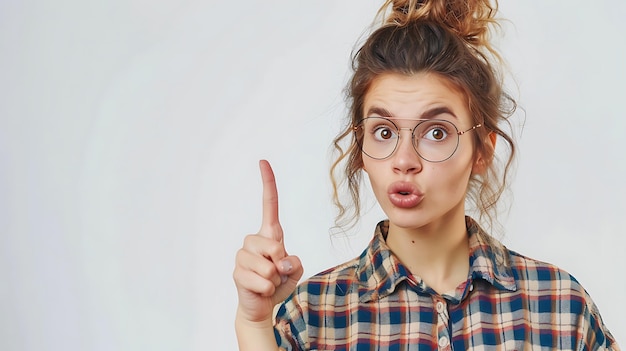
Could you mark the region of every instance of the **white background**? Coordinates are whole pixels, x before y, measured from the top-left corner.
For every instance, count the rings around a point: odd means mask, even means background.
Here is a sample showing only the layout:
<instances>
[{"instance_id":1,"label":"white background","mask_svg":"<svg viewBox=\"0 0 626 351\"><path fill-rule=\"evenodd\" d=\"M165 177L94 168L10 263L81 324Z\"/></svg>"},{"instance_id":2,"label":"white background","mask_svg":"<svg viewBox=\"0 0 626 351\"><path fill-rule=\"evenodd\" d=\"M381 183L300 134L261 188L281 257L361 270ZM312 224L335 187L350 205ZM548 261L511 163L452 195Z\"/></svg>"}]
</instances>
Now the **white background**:
<instances>
[{"instance_id":1,"label":"white background","mask_svg":"<svg viewBox=\"0 0 626 351\"><path fill-rule=\"evenodd\" d=\"M349 76L349 53L374 16L380 1L360 0L331 2L262 1L131 0L85 1L3 0L0 4L0 350L235 350L233 324L236 300L232 275L234 256L245 235L259 229L261 187L256 160L267 157L274 165L280 193L281 215L289 251L301 255L308 276L358 254L382 215L369 199L367 214L348 240L328 234L333 221L328 175L331 138L339 131L345 111L342 90ZM508 18L500 45L517 83L508 86L522 107L517 119L520 153L511 214L501 218L506 230L503 240L511 248L532 257L552 262L574 274L591 294L616 338L626 347L626 249L625 122L626 3L622 1L501 0L501 16Z\"/></svg>"}]
</instances>

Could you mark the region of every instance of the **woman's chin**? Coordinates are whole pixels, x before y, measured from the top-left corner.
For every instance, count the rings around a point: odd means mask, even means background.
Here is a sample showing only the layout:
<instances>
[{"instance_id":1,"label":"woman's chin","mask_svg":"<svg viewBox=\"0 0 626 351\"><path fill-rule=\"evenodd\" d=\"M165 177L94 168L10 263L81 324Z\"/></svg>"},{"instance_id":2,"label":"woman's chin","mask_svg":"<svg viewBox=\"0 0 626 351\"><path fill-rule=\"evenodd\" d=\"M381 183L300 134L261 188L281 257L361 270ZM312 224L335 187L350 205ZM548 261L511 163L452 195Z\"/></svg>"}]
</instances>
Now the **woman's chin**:
<instances>
[{"instance_id":1,"label":"woman's chin","mask_svg":"<svg viewBox=\"0 0 626 351\"><path fill-rule=\"evenodd\" d=\"M391 226L404 229L418 229L426 225L430 221L422 214L402 210L400 211L390 211L387 214Z\"/></svg>"}]
</instances>

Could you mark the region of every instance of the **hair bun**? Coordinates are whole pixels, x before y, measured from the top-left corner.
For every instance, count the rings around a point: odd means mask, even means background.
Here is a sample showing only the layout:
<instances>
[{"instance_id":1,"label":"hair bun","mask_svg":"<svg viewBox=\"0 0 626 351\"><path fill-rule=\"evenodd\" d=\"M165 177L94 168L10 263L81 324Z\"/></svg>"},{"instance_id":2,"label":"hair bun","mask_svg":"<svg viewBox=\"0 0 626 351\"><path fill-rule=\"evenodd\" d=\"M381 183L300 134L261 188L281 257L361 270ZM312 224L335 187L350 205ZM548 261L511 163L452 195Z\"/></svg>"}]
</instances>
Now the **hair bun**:
<instances>
[{"instance_id":1,"label":"hair bun","mask_svg":"<svg viewBox=\"0 0 626 351\"><path fill-rule=\"evenodd\" d=\"M483 46L492 51L489 41L489 26L498 24L494 17L497 10L497 1L493 6L490 0L387 0L381 9L386 24L392 24L403 26L416 21L430 21L443 24L469 43L477 48Z\"/></svg>"}]
</instances>

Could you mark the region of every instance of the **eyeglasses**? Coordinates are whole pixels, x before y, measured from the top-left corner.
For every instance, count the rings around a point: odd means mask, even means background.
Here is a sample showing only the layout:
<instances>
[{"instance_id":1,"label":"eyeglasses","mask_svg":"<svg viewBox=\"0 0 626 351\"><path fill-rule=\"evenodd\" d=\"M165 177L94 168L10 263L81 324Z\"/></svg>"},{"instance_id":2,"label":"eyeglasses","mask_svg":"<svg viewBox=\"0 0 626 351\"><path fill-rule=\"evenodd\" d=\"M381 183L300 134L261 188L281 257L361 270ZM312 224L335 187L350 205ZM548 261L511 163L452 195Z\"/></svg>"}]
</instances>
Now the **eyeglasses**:
<instances>
[{"instance_id":1,"label":"eyeglasses","mask_svg":"<svg viewBox=\"0 0 626 351\"><path fill-rule=\"evenodd\" d=\"M401 130L410 130L412 134L412 144L418 155L423 159L430 162L441 162L450 158L458 148L460 136L483 125L478 124L464 131L460 131L451 121L437 119L413 120L419 123L413 128L399 128L392 120L381 117L368 117L361 120L353 129L362 152L371 158L380 160L390 157L398 146Z\"/></svg>"}]
</instances>

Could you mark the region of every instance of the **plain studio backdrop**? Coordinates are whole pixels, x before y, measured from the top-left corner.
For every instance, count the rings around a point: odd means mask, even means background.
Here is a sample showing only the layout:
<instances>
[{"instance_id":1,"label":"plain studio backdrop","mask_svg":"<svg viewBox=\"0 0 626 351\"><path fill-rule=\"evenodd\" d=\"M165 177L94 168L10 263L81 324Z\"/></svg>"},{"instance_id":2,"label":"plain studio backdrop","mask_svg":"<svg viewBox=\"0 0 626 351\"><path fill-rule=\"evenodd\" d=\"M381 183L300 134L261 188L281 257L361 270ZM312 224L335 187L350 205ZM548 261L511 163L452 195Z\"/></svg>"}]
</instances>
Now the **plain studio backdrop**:
<instances>
[{"instance_id":1,"label":"plain studio backdrop","mask_svg":"<svg viewBox=\"0 0 626 351\"><path fill-rule=\"evenodd\" d=\"M330 2L260 1L219 2L190 0L26 1L3 0L0 7L0 350L236 350L233 322L237 301L232 276L234 257L245 235L258 231L261 217L261 185L257 162L263 157L272 161L277 177L286 245L290 253L301 255L307 277L359 254L371 237L374 226L383 215L370 196L360 225L348 233L330 232L335 214L328 175L331 140L344 124L345 108L342 90L349 76L349 54L371 22L380 2L359 0ZM522 106L513 120L520 149L510 214L499 217L505 229L502 239L508 247L531 257L554 263L572 273L592 295L612 333L626 347L626 253L625 119L626 6L624 1L501 1L501 16L507 18L498 45L509 64L509 90Z\"/></svg>"}]
</instances>

